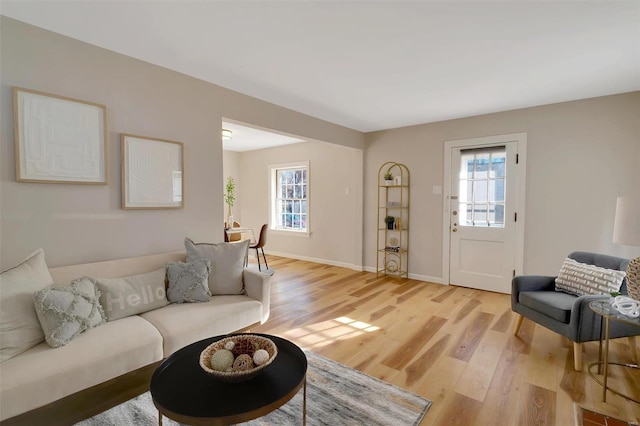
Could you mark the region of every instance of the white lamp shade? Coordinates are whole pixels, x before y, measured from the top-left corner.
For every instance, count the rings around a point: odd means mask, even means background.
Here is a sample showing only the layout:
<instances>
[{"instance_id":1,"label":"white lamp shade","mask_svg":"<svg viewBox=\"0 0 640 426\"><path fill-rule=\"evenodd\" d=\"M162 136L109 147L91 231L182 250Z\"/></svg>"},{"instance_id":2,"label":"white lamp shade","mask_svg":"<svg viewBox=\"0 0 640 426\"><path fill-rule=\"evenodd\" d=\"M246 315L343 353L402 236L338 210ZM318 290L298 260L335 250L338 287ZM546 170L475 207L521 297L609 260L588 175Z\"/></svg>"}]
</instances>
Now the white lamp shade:
<instances>
[{"instance_id":1,"label":"white lamp shade","mask_svg":"<svg viewBox=\"0 0 640 426\"><path fill-rule=\"evenodd\" d=\"M615 220L614 224L613 241L615 243L626 245L640 246L640 197L618 197L617 200Z\"/></svg>"}]
</instances>

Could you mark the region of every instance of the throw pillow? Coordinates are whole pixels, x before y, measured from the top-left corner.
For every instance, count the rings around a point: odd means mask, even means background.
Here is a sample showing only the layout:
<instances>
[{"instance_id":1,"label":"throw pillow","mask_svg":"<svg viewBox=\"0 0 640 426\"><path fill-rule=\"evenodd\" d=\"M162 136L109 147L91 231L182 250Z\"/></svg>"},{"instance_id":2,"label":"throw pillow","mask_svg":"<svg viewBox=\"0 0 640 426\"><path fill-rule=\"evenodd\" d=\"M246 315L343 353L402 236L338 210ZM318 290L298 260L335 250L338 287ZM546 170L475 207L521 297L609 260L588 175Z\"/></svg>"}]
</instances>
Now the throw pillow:
<instances>
[{"instance_id":1,"label":"throw pillow","mask_svg":"<svg viewBox=\"0 0 640 426\"><path fill-rule=\"evenodd\" d=\"M181 303L204 302L209 301L211 295L208 285L208 280L211 268L210 260L204 259L197 259L189 263L177 262L168 262L167 267L168 289L167 294L169 302L174 303Z\"/></svg>"},{"instance_id":2,"label":"throw pillow","mask_svg":"<svg viewBox=\"0 0 640 426\"><path fill-rule=\"evenodd\" d=\"M190 239L186 237L185 242L188 263L197 259L208 259L211 263L211 272L209 276L209 288L212 295L223 295L244 294L243 276L242 276L249 245L249 239L238 243L195 243Z\"/></svg>"},{"instance_id":3,"label":"throw pillow","mask_svg":"<svg viewBox=\"0 0 640 426\"><path fill-rule=\"evenodd\" d=\"M105 322L105 315L99 303L100 292L96 288L94 281L90 278L84 277L73 281L69 287L50 287L34 292L35 306L36 312L45 335L45 339L51 347L56 348L65 345L80 334Z\"/></svg>"},{"instance_id":4,"label":"throw pillow","mask_svg":"<svg viewBox=\"0 0 640 426\"><path fill-rule=\"evenodd\" d=\"M54 283L46 264L43 250L40 249L30 255L18 265L5 271L0 274L0 362L3 362L31 348L44 341L44 335L35 310L33 300L33 293Z\"/></svg>"},{"instance_id":5,"label":"throw pillow","mask_svg":"<svg viewBox=\"0 0 640 426\"><path fill-rule=\"evenodd\" d=\"M105 312L108 321L112 321L129 316L138 314L159 308L165 306L169 303L166 296L165 282L166 268L163 267L155 271L137 275L113 279L97 278L96 283L98 288L101 293L100 302Z\"/></svg>"},{"instance_id":6,"label":"throw pillow","mask_svg":"<svg viewBox=\"0 0 640 426\"><path fill-rule=\"evenodd\" d=\"M555 281L555 287L556 291L561 291L579 296L590 294L594 295L609 294L610 292L619 291L626 273L623 271L608 269L588 264L581 263L569 258L566 258Z\"/></svg>"}]
</instances>

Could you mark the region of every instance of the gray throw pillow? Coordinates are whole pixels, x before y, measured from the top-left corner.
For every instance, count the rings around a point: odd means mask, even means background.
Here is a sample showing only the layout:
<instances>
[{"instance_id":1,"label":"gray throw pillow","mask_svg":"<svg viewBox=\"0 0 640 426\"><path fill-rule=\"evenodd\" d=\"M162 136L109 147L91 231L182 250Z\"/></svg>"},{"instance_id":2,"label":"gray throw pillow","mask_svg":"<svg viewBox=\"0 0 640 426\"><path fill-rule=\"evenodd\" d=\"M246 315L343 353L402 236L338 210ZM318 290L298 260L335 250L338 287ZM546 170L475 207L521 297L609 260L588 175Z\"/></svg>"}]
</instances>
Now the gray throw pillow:
<instances>
[{"instance_id":1,"label":"gray throw pillow","mask_svg":"<svg viewBox=\"0 0 640 426\"><path fill-rule=\"evenodd\" d=\"M99 303L100 294L91 278L84 277L73 281L69 287L49 287L35 292L34 295L36 312L45 335L45 340L51 347L56 348L65 345L80 334L105 322L104 313Z\"/></svg>"},{"instance_id":2,"label":"gray throw pillow","mask_svg":"<svg viewBox=\"0 0 640 426\"><path fill-rule=\"evenodd\" d=\"M129 316L139 314L165 306L169 303L166 296L165 280L166 272L166 268L164 267L154 271L142 274L114 279L97 278L96 281L97 286L101 293L100 302L106 314L108 321L112 321Z\"/></svg>"},{"instance_id":3,"label":"gray throw pillow","mask_svg":"<svg viewBox=\"0 0 640 426\"><path fill-rule=\"evenodd\" d=\"M208 280L211 268L210 261L206 259L197 259L189 263L178 262L168 262L167 267L168 289L167 294L169 302L174 303L182 303L205 302L210 300L211 294L208 287Z\"/></svg>"},{"instance_id":4,"label":"gray throw pillow","mask_svg":"<svg viewBox=\"0 0 640 426\"><path fill-rule=\"evenodd\" d=\"M209 289L212 295L225 295L244 294L243 275L244 264L249 245L249 239L238 243L195 243L190 239L186 237L185 242L187 257L187 262L191 262L197 259L208 259L211 263L211 272L209 276Z\"/></svg>"}]
</instances>

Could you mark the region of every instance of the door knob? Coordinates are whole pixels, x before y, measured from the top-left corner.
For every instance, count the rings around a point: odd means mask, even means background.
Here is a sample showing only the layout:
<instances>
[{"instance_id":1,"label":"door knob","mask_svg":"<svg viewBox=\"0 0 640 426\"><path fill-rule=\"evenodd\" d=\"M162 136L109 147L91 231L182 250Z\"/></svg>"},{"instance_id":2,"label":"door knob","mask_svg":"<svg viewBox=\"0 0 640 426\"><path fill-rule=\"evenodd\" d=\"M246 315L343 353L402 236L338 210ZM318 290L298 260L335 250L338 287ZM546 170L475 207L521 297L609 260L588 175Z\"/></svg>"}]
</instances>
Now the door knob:
<instances>
[{"instance_id":1,"label":"door knob","mask_svg":"<svg viewBox=\"0 0 640 426\"><path fill-rule=\"evenodd\" d=\"M453 232L457 232L457 228L453 228L452 231Z\"/></svg>"}]
</instances>

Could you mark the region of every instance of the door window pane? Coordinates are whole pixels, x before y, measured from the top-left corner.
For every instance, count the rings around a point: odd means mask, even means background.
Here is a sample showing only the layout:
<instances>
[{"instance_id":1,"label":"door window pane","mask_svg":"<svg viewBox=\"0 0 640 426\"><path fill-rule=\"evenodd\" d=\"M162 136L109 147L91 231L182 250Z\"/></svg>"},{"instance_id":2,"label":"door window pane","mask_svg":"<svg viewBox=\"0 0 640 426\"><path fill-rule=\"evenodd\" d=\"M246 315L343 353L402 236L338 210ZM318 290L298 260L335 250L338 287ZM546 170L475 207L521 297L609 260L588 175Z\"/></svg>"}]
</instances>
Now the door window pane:
<instances>
[{"instance_id":1,"label":"door window pane","mask_svg":"<svg viewBox=\"0 0 640 426\"><path fill-rule=\"evenodd\" d=\"M473 182L474 191L473 192L473 201L477 203L480 202L484 202L488 201L488 189L487 180L483 179L484 180L477 180Z\"/></svg>"},{"instance_id":2,"label":"door window pane","mask_svg":"<svg viewBox=\"0 0 640 426\"><path fill-rule=\"evenodd\" d=\"M494 148L484 148L472 150L464 150L461 154L459 186L458 190L459 198L459 226L504 227L504 220L506 201L505 197L506 173L506 147L496 147Z\"/></svg>"}]
</instances>

